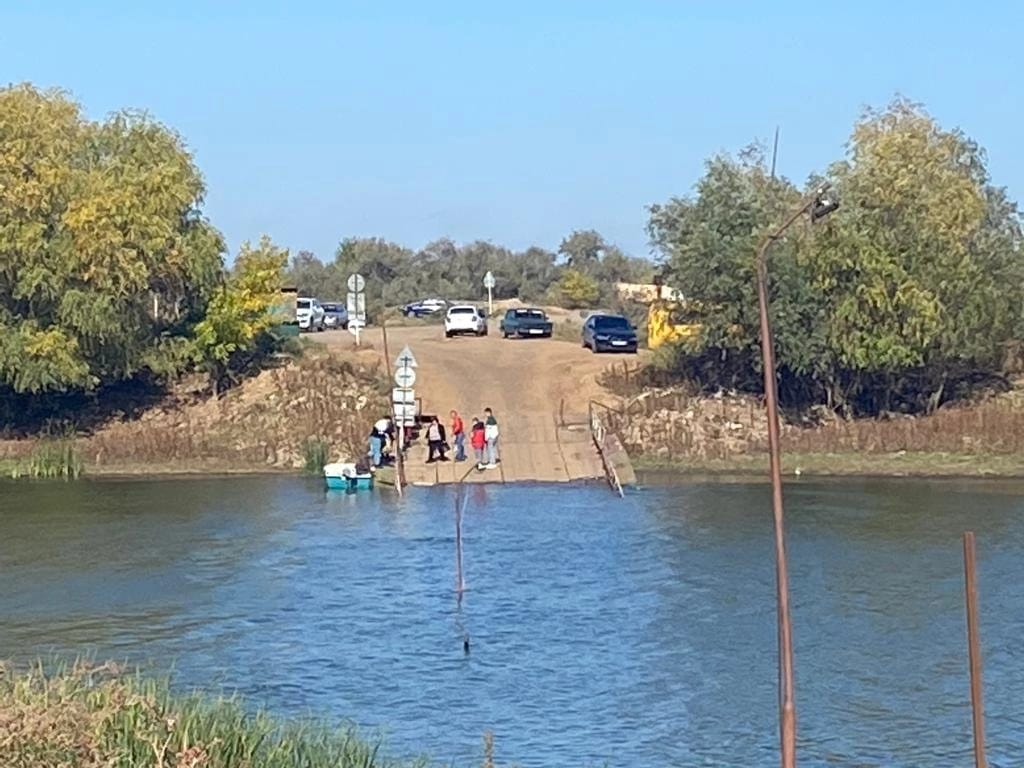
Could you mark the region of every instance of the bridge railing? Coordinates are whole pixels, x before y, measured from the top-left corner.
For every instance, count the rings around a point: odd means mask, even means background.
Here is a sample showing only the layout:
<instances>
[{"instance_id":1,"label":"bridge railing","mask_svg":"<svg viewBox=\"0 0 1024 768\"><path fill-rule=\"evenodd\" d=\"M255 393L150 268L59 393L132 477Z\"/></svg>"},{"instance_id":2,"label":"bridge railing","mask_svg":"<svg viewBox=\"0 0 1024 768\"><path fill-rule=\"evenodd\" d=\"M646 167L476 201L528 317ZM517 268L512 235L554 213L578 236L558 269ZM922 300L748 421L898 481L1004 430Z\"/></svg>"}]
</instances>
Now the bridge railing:
<instances>
[{"instance_id":1,"label":"bridge railing","mask_svg":"<svg viewBox=\"0 0 1024 768\"><path fill-rule=\"evenodd\" d=\"M609 436L616 432L612 425L620 414L615 409L597 401L591 400L589 404L588 420L591 436L602 463L603 470L610 486L621 498L625 495L614 463L610 458Z\"/></svg>"}]
</instances>

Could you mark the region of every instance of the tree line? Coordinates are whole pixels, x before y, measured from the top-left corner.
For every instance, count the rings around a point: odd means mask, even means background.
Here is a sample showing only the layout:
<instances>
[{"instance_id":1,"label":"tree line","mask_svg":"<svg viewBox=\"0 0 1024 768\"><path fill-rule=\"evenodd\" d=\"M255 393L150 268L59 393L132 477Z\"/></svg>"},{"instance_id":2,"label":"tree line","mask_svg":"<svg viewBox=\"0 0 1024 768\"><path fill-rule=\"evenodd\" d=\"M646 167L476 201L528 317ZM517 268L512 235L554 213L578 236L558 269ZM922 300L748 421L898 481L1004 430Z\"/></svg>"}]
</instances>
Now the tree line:
<instances>
[{"instance_id":1,"label":"tree line","mask_svg":"<svg viewBox=\"0 0 1024 768\"><path fill-rule=\"evenodd\" d=\"M392 306L428 297L474 300L486 293L481 281L488 270L495 276L494 296L499 299L512 298L581 308L612 300L614 283L651 280L654 267L650 260L627 255L593 230L578 230L563 239L557 252L535 246L519 251L485 241L458 244L444 237L416 250L379 238L347 238L340 243L332 261L326 263L308 251L299 252L290 263L285 279L300 291L325 299L344 300L347 276L357 272L367 278L371 304Z\"/></svg>"},{"instance_id":2,"label":"tree line","mask_svg":"<svg viewBox=\"0 0 1024 768\"><path fill-rule=\"evenodd\" d=\"M228 383L274 348L270 310L284 282L325 299L343 299L347 275L360 271L381 292L370 300L393 306L430 295L471 300L481 296L484 273L496 275L495 296L581 307L612 303L614 282L648 282L656 269L651 261L626 254L592 230L572 231L554 252L537 246L518 251L483 241L459 244L443 238L416 250L379 238L344 238L329 262L303 251L294 257L267 238L243 246L230 265L223 237L202 212L206 185L181 136L143 113L124 111L94 122L64 93L23 85L0 89L0 405L10 413L44 394L93 391L142 378L163 380L188 370L206 371L215 390ZM802 186L772 175L759 149L710 158L693 194L650 207L648 230L665 281L682 290L703 331L694 340L665 353L665 366L710 388L758 389L761 376L753 258L759 243L811 189L828 180L841 199L841 208L819 224L797 226L771 251L771 294L782 397L795 408L821 402L845 414L928 410L999 374L1024 337L1024 235L1016 204L990 178L983 149L961 131L944 129L919 106L899 99L882 110L866 112L853 129L845 157Z\"/></svg>"},{"instance_id":3,"label":"tree line","mask_svg":"<svg viewBox=\"0 0 1024 768\"><path fill-rule=\"evenodd\" d=\"M943 129L921 106L901 99L882 110L868 110L855 125L844 158L800 188L789 180L771 176L763 152L754 146L735 158L722 155L710 159L693 195L651 207L648 230L669 282L681 289L704 329L694 342L671 351L665 365L707 387L759 390L761 377L754 255L761 241L811 190L828 181L842 203L837 211L819 223L797 226L771 249L769 275L781 397L793 408L822 403L846 415L928 411L1000 376L1024 337L1024 239L1018 206L990 179L983 150L960 130Z\"/></svg>"}]
</instances>

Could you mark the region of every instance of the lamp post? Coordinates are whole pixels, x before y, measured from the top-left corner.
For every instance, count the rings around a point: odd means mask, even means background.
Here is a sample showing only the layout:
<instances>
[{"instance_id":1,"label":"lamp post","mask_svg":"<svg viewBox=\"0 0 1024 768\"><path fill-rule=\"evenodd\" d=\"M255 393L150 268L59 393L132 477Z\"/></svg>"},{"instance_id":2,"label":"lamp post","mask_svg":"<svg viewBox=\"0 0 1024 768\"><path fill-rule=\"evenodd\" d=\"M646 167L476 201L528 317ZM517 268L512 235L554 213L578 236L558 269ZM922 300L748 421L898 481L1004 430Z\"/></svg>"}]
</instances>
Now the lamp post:
<instances>
[{"instance_id":1,"label":"lamp post","mask_svg":"<svg viewBox=\"0 0 1024 768\"><path fill-rule=\"evenodd\" d=\"M788 565L785 542L780 436L774 345L771 328L769 310L767 257L771 246L804 214L809 212L812 222L820 220L838 208L838 200L825 196L829 188L827 184L820 187L797 208L782 225L765 239L758 250L756 268L765 395L768 423L768 435L776 552L779 662L779 690L781 761L782 768L796 768L796 714L792 627L790 611Z\"/></svg>"}]
</instances>

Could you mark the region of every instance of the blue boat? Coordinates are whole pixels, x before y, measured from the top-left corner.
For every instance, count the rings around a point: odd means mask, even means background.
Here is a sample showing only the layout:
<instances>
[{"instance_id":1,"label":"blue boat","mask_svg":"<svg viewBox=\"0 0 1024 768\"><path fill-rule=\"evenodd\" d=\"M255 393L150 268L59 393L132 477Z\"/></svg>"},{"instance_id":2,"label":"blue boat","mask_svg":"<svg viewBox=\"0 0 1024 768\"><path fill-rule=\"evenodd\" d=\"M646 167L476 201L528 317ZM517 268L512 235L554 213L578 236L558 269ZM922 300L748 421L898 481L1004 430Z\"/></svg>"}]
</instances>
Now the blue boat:
<instances>
[{"instance_id":1,"label":"blue boat","mask_svg":"<svg viewBox=\"0 0 1024 768\"><path fill-rule=\"evenodd\" d=\"M342 490L350 492L362 490L369 490L373 488L373 474L369 472L359 472L354 463L333 463L324 466L324 472L327 488L331 490Z\"/></svg>"}]
</instances>

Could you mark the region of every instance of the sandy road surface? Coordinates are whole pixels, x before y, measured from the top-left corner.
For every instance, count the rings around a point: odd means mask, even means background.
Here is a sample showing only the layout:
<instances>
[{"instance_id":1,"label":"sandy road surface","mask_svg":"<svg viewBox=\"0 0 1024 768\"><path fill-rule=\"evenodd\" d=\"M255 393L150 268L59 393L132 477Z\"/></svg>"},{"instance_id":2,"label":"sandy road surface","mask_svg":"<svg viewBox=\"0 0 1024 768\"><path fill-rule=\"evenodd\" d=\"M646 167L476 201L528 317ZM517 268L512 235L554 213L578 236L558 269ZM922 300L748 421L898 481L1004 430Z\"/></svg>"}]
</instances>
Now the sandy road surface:
<instances>
[{"instance_id":1,"label":"sandy road surface","mask_svg":"<svg viewBox=\"0 0 1024 768\"><path fill-rule=\"evenodd\" d=\"M458 409L469 427L472 416L482 416L484 407L492 407L501 427L501 468L481 473L471 472L468 481L568 481L602 476L601 466L585 426L589 399L612 400L595 379L613 362L621 363L622 357L594 354L577 344L556 339L503 339L496 331L497 322L492 320L491 333L488 337L458 337L447 340L440 324L388 328L389 352L393 360L406 344L412 349L418 363L415 387L425 413L437 414L447 421L449 409ZM453 482L469 470L469 463L426 465L419 449L411 451L405 472L410 482ZM335 349L354 350L350 333L329 332L310 337ZM381 329L372 328L362 335L373 350L360 350L359 355L383 357ZM558 428L560 407L564 409L567 428Z\"/></svg>"}]
</instances>

